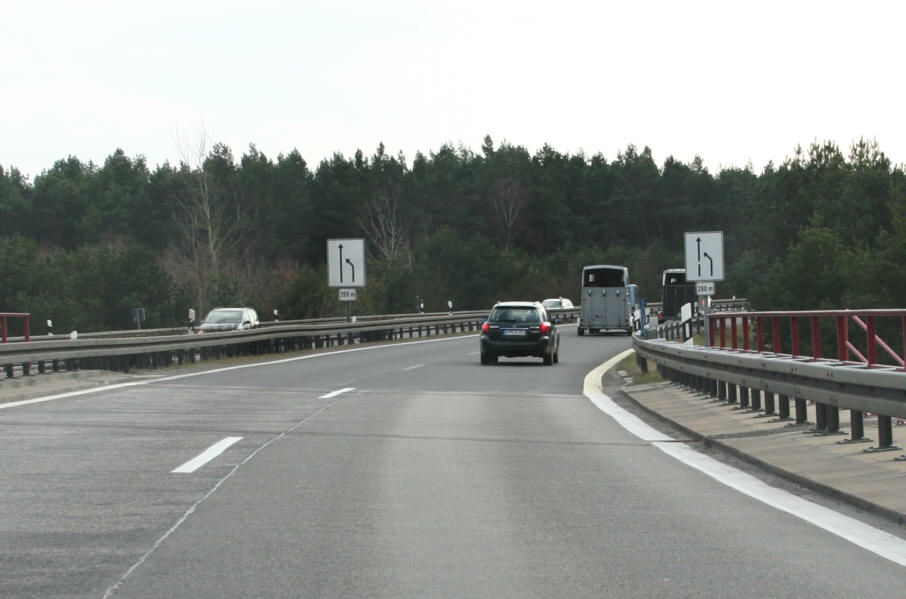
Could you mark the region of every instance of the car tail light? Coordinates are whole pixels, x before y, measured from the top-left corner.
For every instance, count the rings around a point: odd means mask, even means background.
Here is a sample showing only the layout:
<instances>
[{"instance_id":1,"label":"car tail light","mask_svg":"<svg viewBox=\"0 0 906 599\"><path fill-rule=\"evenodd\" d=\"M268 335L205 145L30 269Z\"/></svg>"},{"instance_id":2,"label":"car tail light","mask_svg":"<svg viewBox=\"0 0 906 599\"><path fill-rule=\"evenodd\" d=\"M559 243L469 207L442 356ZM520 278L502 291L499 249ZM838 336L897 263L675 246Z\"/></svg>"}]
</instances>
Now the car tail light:
<instances>
[{"instance_id":1,"label":"car tail light","mask_svg":"<svg viewBox=\"0 0 906 599\"><path fill-rule=\"evenodd\" d=\"M482 325L482 330L481 328L482 333L487 333L489 330L489 324L486 320Z\"/></svg>"},{"instance_id":2,"label":"car tail light","mask_svg":"<svg viewBox=\"0 0 906 599\"><path fill-rule=\"evenodd\" d=\"M551 330L551 323L549 322L543 322L541 325L541 334L544 335L549 334Z\"/></svg>"}]
</instances>

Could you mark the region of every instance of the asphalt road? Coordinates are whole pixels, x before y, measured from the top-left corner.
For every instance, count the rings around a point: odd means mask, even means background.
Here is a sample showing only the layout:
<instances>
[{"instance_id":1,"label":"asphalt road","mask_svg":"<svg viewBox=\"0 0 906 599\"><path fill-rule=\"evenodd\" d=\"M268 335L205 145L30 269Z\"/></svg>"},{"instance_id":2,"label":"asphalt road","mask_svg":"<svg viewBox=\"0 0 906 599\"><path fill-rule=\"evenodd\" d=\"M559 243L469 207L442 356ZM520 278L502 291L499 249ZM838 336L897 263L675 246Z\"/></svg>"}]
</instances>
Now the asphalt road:
<instances>
[{"instance_id":1,"label":"asphalt road","mask_svg":"<svg viewBox=\"0 0 906 599\"><path fill-rule=\"evenodd\" d=\"M543 367L538 359L503 359L495 366L479 366L477 338L468 337L341 352L178 378L0 410L0 597L190 597L194 599L234 597L806 597L901 596L906 573L901 567L803 521L748 498L687 467L624 430L582 395L582 380L591 369L630 346L628 337L576 337L574 327L562 326L561 364ZM172 472L224 439L234 441L222 453L188 472Z\"/></svg>"}]
</instances>

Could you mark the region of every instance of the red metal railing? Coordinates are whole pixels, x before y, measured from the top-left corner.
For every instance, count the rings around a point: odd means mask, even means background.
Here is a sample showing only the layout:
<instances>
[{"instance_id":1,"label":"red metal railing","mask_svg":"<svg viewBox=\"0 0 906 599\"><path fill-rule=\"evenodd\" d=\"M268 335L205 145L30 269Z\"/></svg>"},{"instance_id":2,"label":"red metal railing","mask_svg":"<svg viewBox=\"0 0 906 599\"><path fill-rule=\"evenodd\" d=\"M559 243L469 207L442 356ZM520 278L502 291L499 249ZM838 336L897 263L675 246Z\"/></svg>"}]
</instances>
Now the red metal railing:
<instances>
[{"instance_id":1,"label":"red metal railing","mask_svg":"<svg viewBox=\"0 0 906 599\"><path fill-rule=\"evenodd\" d=\"M880 310L865 310L812 311L724 313L708 315L708 334L709 346L735 350L765 352L794 357L810 357L815 360L832 360L847 363L866 365L870 368L894 368L900 371L906 371L906 310ZM836 330L836 357L825 356L823 351L822 322L826 330ZM884 325L886 331L900 337L899 353L878 335L879 322ZM857 345L850 331L850 321L864 332L864 345ZM803 354L803 338L799 326L808 322L808 332L805 343L810 345L808 354ZM889 358L892 364L880 362L879 349ZM750 338L754 334L755 348L751 347ZM731 339L728 346L727 335L728 325ZM831 318L833 327L825 325ZM856 360L851 360L851 354Z\"/></svg>"},{"instance_id":2,"label":"red metal railing","mask_svg":"<svg viewBox=\"0 0 906 599\"><path fill-rule=\"evenodd\" d=\"M4 313L0 312L0 337L3 343L7 342L8 337L7 330L8 332L7 322L8 318L24 318L24 341L30 341L30 313Z\"/></svg>"}]
</instances>

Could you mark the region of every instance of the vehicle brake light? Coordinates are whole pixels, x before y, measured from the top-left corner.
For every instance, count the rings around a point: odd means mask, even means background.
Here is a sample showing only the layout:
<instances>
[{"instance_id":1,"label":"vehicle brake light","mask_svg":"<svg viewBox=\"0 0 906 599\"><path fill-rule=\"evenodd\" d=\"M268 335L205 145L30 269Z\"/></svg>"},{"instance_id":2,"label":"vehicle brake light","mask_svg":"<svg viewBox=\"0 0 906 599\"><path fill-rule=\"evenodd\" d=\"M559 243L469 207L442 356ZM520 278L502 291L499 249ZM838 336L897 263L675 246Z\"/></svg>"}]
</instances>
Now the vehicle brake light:
<instances>
[{"instance_id":1,"label":"vehicle brake light","mask_svg":"<svg viewBox=\"0 0 906 599\"><path fill-rule=\"evenodd\" d=\"M549 322L543 322L541 325L541 333L544 334L549 334L551 329L551 323Z\"/></svg>"},{"instance_id":2,"label":"vehicle brake light","mask_svg":"<svg viewBox=\"0 0 906 599\"><path fill-rule=\"evenodd\" d=\"M482 333L487 333L489 330L489 324L486 320L482 325Z\"/></svg>"}]
</instances>

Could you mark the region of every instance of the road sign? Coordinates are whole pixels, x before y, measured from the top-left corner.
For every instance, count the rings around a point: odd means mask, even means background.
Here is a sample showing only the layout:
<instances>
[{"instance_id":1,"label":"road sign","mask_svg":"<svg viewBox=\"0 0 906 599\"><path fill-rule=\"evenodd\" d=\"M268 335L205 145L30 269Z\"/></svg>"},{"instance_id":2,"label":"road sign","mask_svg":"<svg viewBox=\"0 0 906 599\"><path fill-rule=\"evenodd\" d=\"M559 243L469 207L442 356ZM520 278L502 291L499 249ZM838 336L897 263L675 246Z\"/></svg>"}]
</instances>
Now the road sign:
<instances>
[{"instance_id":1,"label":"road sign","mask_svg":"<svg viewBox=\"0 0 906 599\"><path fill-rule=\"evenodd\" d=\"M339 289L339 301L356 301L356 289L352 288L353 289Z\"/></svg>"},{"instance_id":2,"label":"road sign","mask_svg":"<svg viewBox=\"0 0 906 599\"><path fill-rule=\"evenodd\" d=\"M328 285L332 287L365 287L365 266L364 239L328 239L327 247Z\"/></svg>"},{"instance_id":3,"label":"road sign","mask_svg":"<svg viewBox=\"0 0 906 599\"><path fill-rule=\"evenodd\" d=\"M696 287L697 295L702 296L713 296L715 293L715 284L712 280L708 282L697 282Z\"/></svg>"},{"instance_id":4,"label":"road sign","mask_svg":"<svg viewBox=\"0 0 906 599\"><path fill-rule=\"evenodd\" d=\"M685 232L685 257L686 281L724 281L723 240L723 234L721 230L711 232Z\"/></svg>"}]
</instances>

